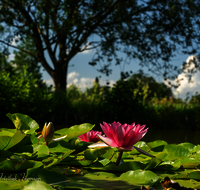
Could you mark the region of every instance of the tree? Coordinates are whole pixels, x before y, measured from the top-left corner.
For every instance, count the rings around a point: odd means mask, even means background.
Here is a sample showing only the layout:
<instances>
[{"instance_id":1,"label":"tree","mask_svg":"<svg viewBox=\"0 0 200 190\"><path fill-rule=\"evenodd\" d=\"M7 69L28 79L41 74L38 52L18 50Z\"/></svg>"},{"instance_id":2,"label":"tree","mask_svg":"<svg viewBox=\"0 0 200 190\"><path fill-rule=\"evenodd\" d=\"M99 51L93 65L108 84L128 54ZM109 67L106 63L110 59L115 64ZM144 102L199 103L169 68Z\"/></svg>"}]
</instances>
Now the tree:
<instances>
[{"instance_id":1,"label":"tree","mask_svg":"<svg viewBox=\"0 0 200 190\"><path fill-rule=\"evenodd\" d=\"M146 85L148 85L148 90L149 92L147 98L150 99L156 95L159 99L164 98L168 98L173 97L172 89L163 83L156 82L156 81L153 77L149 77L144 75L140 73L137 74L133 74L127 81L132 85L132 88L138 88L140 93L141 91L141 89Z\"/></svg>"},{"instance_id":2,"label":"tree","mask_svg":"<svg viewBox=\"0 0 200 190\"><path fill-rule=\"evenodd\" d=\"M108 75L111 73L110 65L114 61L116 65L122 64L122 60L118 55L119 50L123 52L131 59L138 59L141 61L140 65L148 67L150 71L157 73L161 72L164 78L170 77L171 74L170 69L174 71L179 70L168 63L170 59L180 47L193 47L192 40L198 38L198 29L195 29L194 18L198 13L200 1L184 0L170 0L166 1L148 0L51 0L0 0L0 21L1 25L0 29L2 38L0 42L6 46L14 47L30 55L40 62L53 79L56 89L66 90L66 77L69 63L72 58L81 52L92 49L97 49L96 54L90 64L94 66L105 59L106 63L100 67L99 71ZM23 41L27 35L30 35L36 48L36 54L21 47L16 47L12 44L13 38L17 41ZM49 57L53 65L49 63L47 57ZM191 54L194 51L187 49Z\"/></svg>"}]
</instances>

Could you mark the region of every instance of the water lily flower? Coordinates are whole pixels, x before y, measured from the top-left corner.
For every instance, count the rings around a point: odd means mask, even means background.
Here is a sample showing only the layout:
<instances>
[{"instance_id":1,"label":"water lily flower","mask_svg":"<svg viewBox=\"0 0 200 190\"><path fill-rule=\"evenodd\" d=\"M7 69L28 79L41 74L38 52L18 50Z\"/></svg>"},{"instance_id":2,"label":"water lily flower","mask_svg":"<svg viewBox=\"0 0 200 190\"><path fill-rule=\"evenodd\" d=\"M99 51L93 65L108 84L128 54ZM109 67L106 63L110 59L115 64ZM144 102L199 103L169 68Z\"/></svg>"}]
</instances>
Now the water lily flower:
<instances>
[{"instance_id":1,"label":"water lily flower","mask_svg":"<svg viewBox=\"0 0 200 190\"><path fill-rule=\"evenodd\" d=\"M95 131L92 130L84 134L79 136L78 138L82 141L89 142L94 142L95 143L99 141L100 140L98 136L96 135L101 135L102 133L103 132Z\"/></svg>"},{"instance_id":2,"label":"water lily flower","mask_svg":"<svg viewBox=\"0 0 200 190\"><path fill-rule=\"evenodd\" d=\"M39 138L43 137L46 143L47 146L49 142L53 140L54 136L54 130L53 123L51 122L49 122L48 126L46 122L45 124L42 131L42 135L37 138Z\"/></svg>"},{"instance_id":3,"label":"water lily flower","mask_svg":"<svg viewBox=\"0 0 200 190\"><path fill-rule=\"evenodd\" d=\"M123 151L126 150L131 150L134 148L140 152L147 155L151 156L153 156L138 148L133 146L135 144L147 133L148 128L144 130L145 126L146 125L142 125L142 126L139 124L135 125L135 123L133 123L130 125L126 124L126 123L122 125L122 124L118 122L114 122L111 124L109 124L105 122L103 122L103 126L101 123L100 125L106 136L107 137L97 134L98 136L106 145L120 149L120 151L117 159L116 164L117 165L122 162L121 157L122 159Z\"/></svg>"},{"instance_id":4,"label":"water lily flower","mask_svg":"<svg viewBox=\"0 0 200 190\"><path fill-rule=\"evenodd\" d=\"M117 149L126 150L131 150L135 147L132 146L139 141L147 132L148 128L144 130L145 126L146 125L142 125L142 126L139 124L135 125L135 123L130 124L132 125L125 124L127 123L123 124L123 125L118 122L114 122L111 124L109 124L105 122L103 122L103 126L101 123L100 125L106 136L106 137L103 136L98 134L99 138L105 143L109 146L119 148Z\"/></svg>"}]
</instances>

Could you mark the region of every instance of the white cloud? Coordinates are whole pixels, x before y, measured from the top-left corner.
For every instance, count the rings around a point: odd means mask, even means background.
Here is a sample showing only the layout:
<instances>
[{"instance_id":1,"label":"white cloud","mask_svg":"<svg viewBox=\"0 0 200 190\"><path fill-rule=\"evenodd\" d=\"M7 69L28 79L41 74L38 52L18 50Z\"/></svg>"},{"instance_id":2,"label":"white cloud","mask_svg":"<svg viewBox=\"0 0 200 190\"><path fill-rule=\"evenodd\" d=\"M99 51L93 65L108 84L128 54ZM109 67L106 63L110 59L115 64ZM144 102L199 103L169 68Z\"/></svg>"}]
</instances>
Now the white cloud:
<instances>
[{"instance_id":1,"label":"white cloud","mask_svg":"<svg viewBox=\"0 0 200 190\"><path fill-rule=\"evenodd\" d=\"M183 73L178 76L178 79L184 79L179 83L181 84L175 91L174 89L174 94L179 97L183 99L187 98L186 97L186 95L189 91L190 96L193 95L195 95L196 92L200 93L200 73L199 71L193 75L191 79L192 79L192 82L188 83L188 79ZM186 61L186 63L189 63L189 61L197 57L192 55L191 57L190 55ZM189 66L189 70L190 69L194 68L194 64L192 64ZM187 70L188 69L184 70L187 71Z\"/></svg>"},{"instance_id":2,"label":"white cloud","mask_svg":"<svg viewBox=\"0 0 200 190\"><path fill-rule=\"evenodd\" d=\"M19 43L20 37L21 36L14 36L16 37L12 40L11 45L16 46L17 46L18 41Z\"/></svg>"},{"instance_id":3,"label":"white cloud","mask_svg":"<svg viewBox=\"0 0 200 190\"><path fill-rule=\"evenodd\" d=\"M9 53L8 60L10 61L14 60L15 56L15 54L11 53L10 55Z\"/></svg>"},{"instance_id":4,"label":"white cloud","mask_svg":"<svg viewBox=\"0 0 200 190\"><path fill-rule=\"evenodd\" d=\"M67 77L68 84L69 83L75 83L73 82L77 83L77 78L79 77L79 73L78 73L74 71L70 73L69 73Z\"/></svg>"},{"instance_id":5,"label":"white cloud","mask_svg":"<svg viewBox=\"0 0 200 190\"><path fill-rule=\"evenodd\" d=\"M93 47L92 46L91 47L90 42L86 43L81 49L81 51L84 51L79 53L87 54L91 53L95 50L93 49L89 49Z\"/></svg>"},{"instance_id":6,"label":"white cloud","mask_svg":"<svg viewBox=\"0 0 200 190\"><path fill-rule=\"evenodd\" d=\"M80 50L83 52L78 52L78 54L89 54L94 52L95 51L95 47L94 49L92 49L93 45L92 47L88 41L88 43L82 46ZM71 50L72 49L67 49L66 51L67 55Z\"/></svg>"},{"instance_id":7,"label":"white cloud","mask_svg":"<svg viewBox=\"0 0 200 190\"><path fill-rule=\"evenodd\" d=\"M47 85L54 85L53 79L47 79L49 80L44 80L44 83L45 81Z\"/></svg>"}]
</instances>

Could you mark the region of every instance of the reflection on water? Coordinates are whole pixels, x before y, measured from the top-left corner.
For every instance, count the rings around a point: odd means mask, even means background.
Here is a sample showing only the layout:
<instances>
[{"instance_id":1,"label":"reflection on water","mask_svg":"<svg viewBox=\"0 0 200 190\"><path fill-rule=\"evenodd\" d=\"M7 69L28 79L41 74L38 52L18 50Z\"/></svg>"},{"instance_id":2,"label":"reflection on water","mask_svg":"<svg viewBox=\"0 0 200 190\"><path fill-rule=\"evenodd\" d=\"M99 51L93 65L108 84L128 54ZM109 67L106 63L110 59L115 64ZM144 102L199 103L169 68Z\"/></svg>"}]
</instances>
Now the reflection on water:
<instances>
[{"instance_id":1,"label":"reflection on water","mask_svg":"<svg viewBox=\"0 0 200 190\"><path fill-rule=\"evenodd\" d=\"M199 144L200 144L200 131L182 130L159 130L153 129L151 130L149 129L145 136L142 139L142 141L150 142L151 141L159 140L163 140L167 142L169 144L177 144L185 142L188 142L196 145Z\"/></svg>"},{"instance_id":2,"label":"reflection on water","mask_svg":"<svg viewBox=\"0 0 200 190\"><path fill-rule=\"evenodd\" d=\"M145 136L141 139L142 141L149 142L157 140L163 140L167 142L169 144L177 144L185 142L188 142L196 145L199 144L200 144L200 130L196 131L188 130L164 130L148 129L148 131ZM12 122L8 122L10 123L0 123L0 128L15 128ZM61 129L66 127L66 125L58 125L54 126L55 130ZM40 125L40 129L37 130L40 131L41 131L43 127L43 125Z\"/></svg>"}]
</instances>

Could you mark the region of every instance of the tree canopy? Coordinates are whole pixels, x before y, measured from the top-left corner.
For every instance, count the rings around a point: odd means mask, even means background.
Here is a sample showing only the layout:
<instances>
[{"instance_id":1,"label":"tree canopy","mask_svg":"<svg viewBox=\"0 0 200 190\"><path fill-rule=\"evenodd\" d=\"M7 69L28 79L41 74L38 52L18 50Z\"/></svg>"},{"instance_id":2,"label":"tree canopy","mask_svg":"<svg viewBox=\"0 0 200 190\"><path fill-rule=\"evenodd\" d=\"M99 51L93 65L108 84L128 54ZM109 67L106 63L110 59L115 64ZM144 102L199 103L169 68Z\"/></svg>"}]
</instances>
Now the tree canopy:
<instances>
[{"instance_id":1,"label":"tree canopy","mask_svg":"<svg viewBox=\"0 0 200 190\"><path fill-rule=\"evenodd\" d=\"M33 57L38 63L39 61L53 79L56 89L66 90L66 79L68 67L71 59L79 53L92 49L97 49L94 57L89 64L94 66L98 63L101 63L99 71L107 75L111 73L110 65L114 62L117 65L122 64L122 60L118 53L123 51L129 60L140 59L140 65L146 67L151 71L157 74L161 72L164 78L167 78L174 75L173 71L181 72L179 69L169 64L170 58L174 56L176 51L182 48L189 53L194 53L197 47L199 38L198 21L199 7L200 1L190 0L170 0L166 1L148 0L54 0L0 0L0 28L1 36L0 41L4 48L5 53L7 47L13 47L26 53ZM30 36L36 49L35 53L23 47L17 46L12 43L14 39L18 45L26 39L26 36ZM50 62L48 61L49 56Z\"/></svg>"}]
</instances>

